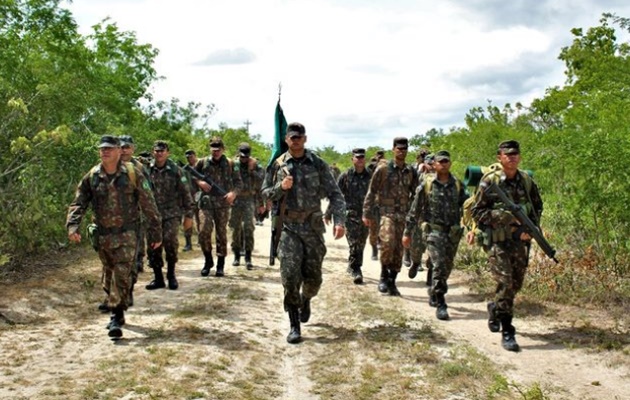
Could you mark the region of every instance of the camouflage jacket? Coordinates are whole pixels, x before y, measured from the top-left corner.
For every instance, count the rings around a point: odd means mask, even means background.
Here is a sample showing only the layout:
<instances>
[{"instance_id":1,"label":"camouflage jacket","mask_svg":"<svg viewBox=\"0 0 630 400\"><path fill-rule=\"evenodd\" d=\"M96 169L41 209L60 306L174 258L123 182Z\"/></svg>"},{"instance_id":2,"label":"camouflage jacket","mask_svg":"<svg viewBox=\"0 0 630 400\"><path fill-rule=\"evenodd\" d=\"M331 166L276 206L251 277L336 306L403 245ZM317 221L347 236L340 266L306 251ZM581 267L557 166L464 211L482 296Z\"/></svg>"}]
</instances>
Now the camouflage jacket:
<instances>
[{"instance_id":1,"label":"camouflage jacket","mask_svg":"<svg viewBox=\"0 0 630 400\"><path fill-rule=\"evenodd\" d=\"M238 195L242 189L242 182L239 171L231 160L228 160L226 156L222 155L217 162L211 156L205 157L198 161L194 168L199 172L211 178L216 184L227 192L233 191ZM219 208L226 208L231 206L225 198L216 196L209 196L208 204L210 209Z\"/></svg>"},{"instance_id":2,"label":"camouflage jacket","mask_svg":"<svg viewBox=\"0 0 630 400\"><path fill-rule=\"evenodd\" d=\"M172 160L167 159L165 164L162 168L158 168L155 164L155 160L152 161L149 169L151 181L154 187L154 195L159 210L163 220L167 220L173 218L181 218L183 215L192 219L193 215L193 201L190 191L188 178L178 166Z\"/></svg>"},{"instance_id":3,"label":"camouflage jacket","mask_svg":"<svg viewBox=\"0 0 630 400\"><path fill-rule=\"evenodd\" d=\"M308 217L314 215L319 217L319 221L313 219L313 223L319 223L323 225L321 207L321 200L326 197L330 202L335 225L345 226L346 216L346 205L342 194L331 173L329 166L318 156L309 150L305 150L305 155L300 159L293 158L289 152L282 154L267 170L262 188L263 196L272 201L279 201L286 195L286 215L284 219L285 224L299 220L298 216ZM293 187L285 192L281 187L282 181L287 174L293 175ZM297 218L291 218L292 214Z\"/></svg>"},{"instance_id":4,"label":"camouflage jacket","mask_svg":"<svg viewBox=\"0 0 630 400\"><path fill-rule=\"evenodd\" d=\"M423 174L423 178L415 191L414 199L406 218L405 235L410 235L419 223L426 222L448 228L452 226L459 226L462 213L462 206L464 202L468 197L461 182L457 183L457 179L451 173L446 183L440 182L435 175L431 176L427 174Z\"/></svg>"},{"instance_id":5,"label":"camouflage jacket","mask_svg":"<svg viewBox=\"0 0 630 400\"><path fill-rule=\"evenodd\" d=\"M356 172L355 168L351 167L339 176L337 183L344 197L346 204L348 218L354 218L361 219L364 200L370 183L371 175L369 171L365 169L360 173ZM325 214L326 218L330 218L332 211L329 203L329 205Z\"/></svg>"},{"instance_id":6,"label":"camouflage jacket","mask_svg":"<svg viewBox=\"0 0 630 400\"><path fill-rule=\"evenodd\" d=\"M241 164L240 160L236 159L234 162L234 166L240 173L242 184L242 188L237 198L237 203L241 200L247 199L248 200L254 199L257 206L264 205L261 192L261 189L264 177L264 171L257 161L254 168L251 171L248 164Z\"/></svg>"},{"instance_id":7,"label":"camouflage jacket","mask_svg":"<svg viewBox=\"0 0 630 400\"><path fill-rule=\"evenodd\" d=\"M373 211L377 206L381 216L385 216L396 217L403 220L408 211L412 201L415 189L418 185L418 175L416 169L405 163L402 167L398 167L392 159L390 161L377 167L372 177L368 191L363 206L363 215L369 219L374 219Z\"/></svg>"},{"instance_id":8,"label":"camouflage jacket","mask_svg":"<svg viewBox=\"0 0 630 400\"><path fill-rule=\"evenodd\" d=\"M69 233L77 232L88 207L92 205L95 221L102 235L136 230L140 220L140 215L142 211L147 222L147 238L150 243L162 241L161 218L149 182L139 169L135 168L135 183L130 182L130 175L127 169L133 165L129 163L119 163L117 171L113 176L108 176L100 164L96 166L82 178L77 188L75 197L68 209L66 227Z\"/></svg>"}]
</instances>

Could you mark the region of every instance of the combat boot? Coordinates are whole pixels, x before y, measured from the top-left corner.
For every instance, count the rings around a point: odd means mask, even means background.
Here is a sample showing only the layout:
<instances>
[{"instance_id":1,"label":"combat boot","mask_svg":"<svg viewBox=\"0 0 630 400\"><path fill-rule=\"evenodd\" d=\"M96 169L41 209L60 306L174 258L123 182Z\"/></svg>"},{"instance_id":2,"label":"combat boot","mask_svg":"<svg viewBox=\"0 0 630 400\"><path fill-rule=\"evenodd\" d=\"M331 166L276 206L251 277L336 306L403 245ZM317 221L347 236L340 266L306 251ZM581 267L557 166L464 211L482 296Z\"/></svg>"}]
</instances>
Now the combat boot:
<instances>
[{"instance_id":1,"label":"combat boot","mask_svg":"<svg viewBox=\"0 0 630 400\"><path fill-rule=\"evenodd\" d=\"M408 276L410 279L414 279L416 277L419 270L420 265L417 263L412 263L412 264L408 272Z\"/></svg>"},{"instance_id":2,"label":"combat boot","mask_svg":"<svg viewBox=\"0 0 630 400\"><path fill-rule=\"evenodd\" d=\"M164 280L163 272L161 267L153 267L155 278L147 285L144 287L148 290L152 290L164 288L166 287Z\"/></svg>"},{"instance_id":3,"label":"combat boot","mask_svg":"<svg viewBox=\"0 0 630 400\"><path fill-rule=\"evenodd\" d=\"M398 272L391 270L390 269L389 273L389 277L387 283L387 290L389 295L392 296L400 296L401 294L397 288L396 285L396 279Z\"/></svg>"},{"instance_id":4,"label":"combat boot","mask_svg":"<svg viewBox=\"0 0 630 400\"><path fill-rule=\"evenodd\" d=\"M204 252L205 260L204 265L201 271L201 276L205 277L209 275L211 269L212 269L214 265L213 256L212 258L212 253L211 251L209 252Z\"/></svg>"},{"instance_id":5,"label":"combat boot","mask_svg":"<svg viewBox=\"0 0 630 400\"><path fill-rule=\"evenodd\" d=\"M241 255L240 250L235 250L233 251L234 255L234 260L232 264L232 266L239 266L240 264L240 259Z\"/></svg>"},{"instance_id":6,"label":"combat boot","mask_svg":"<svg viewBox=\"0 0 630 400\"><path fill-rule=\"evenodd\" d=\"M388 291L388 271L385 267L381 267L381 272L380 279L378 284L378 288L379 292L383 293L387 293Z\"/></svg>"},{"instance_id":7,"label":"combat boot","mask_svg":"<svg viewBox=\"0 0 630 400\"><path fill-rule=\"evenodd\" d=\"M440 320L447 320L449 319L449 315L447 309L447 307L443 293L440 293L435 295L437 304L436 315L436 317Z\"/></svg>"},{"instance_id":8,"label":"combat boot","mask_svg":"<svg viewBox=\"0 0 630 400\"><path fill-rule=\"evenodd\" d=\"M108 336L113 339L117 339L121 338L123 334L121 327L125 324L124 317L124 311L120 308L116 308L112 314L110 322L108 326Z\"/></svg>"},{"instance_id":9,"label":"combat boot","mask_svg":"<svg viewBox=\"0 0 630 400\"><path fill-rule=\"evenodd\" d=\"M136 269L138 273L144 272L144 264L142 259L140 259L136 261Z\"/></svg>"},{"instance_id":10,"label":"combat boot","mask_svg":"<svg viewBox=\"0 0 630 400\"><path fill-rule=\"evenodd\" d=\"M403 254L403 263L405 267L410 267L411 263L410 250L408 249L404 249Z\"/></svg>"},{"instance_id":11,"label":"combat boot","mask_svg":"<svg viewBox=\"0 0 630 400\"><path fill-rule=\"evenodd\" d=\"M488 302L487 304L488 318L488 327L491 332L499 332L501 329L501 324L499 319L496 314L496 304L493 302Z\"/></svg>"},{"instance_id":12,"label":"combat boot","mask_svg":"<svg viewBox=\"0 0 630 400\"><path fill-rule=\"evenodd\" d=\"M358 266L354 268L352 272L353 282L355 284L362 284L363 282L363 278L362 271L360 266Z\"/></svg>"},{"instance_id":13,"label":"combat boot","mask_svg":"<svg viewBox=\"0 0 630 400\"><path fill-rule=\"evenodd\" d=\"M246 251L245 254L245 258L246 268L247 270L251 270L253 269L253 265L251 257L252 257L252 251Z\"/></svg>"},{"instance_id":14,"label":"combat boot","mask_svg":"<svg viewBox=\"0 0 630 400\"><path fill-rule=\"evenodd\" d=\"M108 305L108 298L106 298L103 302L98 305L98 310L102 313L106 313L110 312L110 309Z\"/></svg>"},{"instance_id":15,"label":"combat boot","mask_svg":"<svg viewBox=\"0 0 630 400\"><path fill-rule=\"evenodd\" d=\"M378 260L378 250L377 246L372 246L372 254L371 259L375 261Z\"/></svg>"},{"instance_id":16,"label":"combat boot","mask_svg":"<svg viewBox=\"0 0 630 400\"><path fill-rule=\"evenodd\" d=\"M299 318L302 323L306 323L309 321L311 314L310 298L308 298L302 297L302 306L299 313Z\"/></svg>"},{"instance_id":17,"label":"combat boot","mask_svg":"<svg viewBox=\"0 0 630 400\"><path fill-rule=\"evenodd\" d=\"M300 316L299 310L295 306L291 306L288 311L289 315L290 323L290 331L286 339L288 343L295 344L301 341Z\"/></svg>"},{"instance_id":18,"label":"combat boot","mask_svg":"<svg viewBox=\"0 0 630 400\"><path fill-rule=\"evenodd\" d=\"M178 288L178 282L175 275L175 263L168 263L167 270L167 274L168 288L171 290L177 290Z\"/></svg>"},{"instance_id":19,"label":"combat boot","mask_svg":"<svg viewBox=\"0 0 630 400\"><path fill-rule=\"evenodd\" d=\"M185 235L185 245L183 249L184 252L192 251L192 240L191 235Z\"/></svg>"},{"instance_id":20,"label":"combat boot","mask_svg":"<svg viewBox=\"0 0 630 400\"><path fill-rule=\"evenodd\" d=\"M120 327L124 326L126 322L123 313L122 317L117 320L117 323L119 327ZM106 326L106 329L110 329L112 325L112 323L115 317L115 313L114 315L113 311L110 317L110 320Z\"/></svg>"},{"instance_id":21,"label":"combat boot","mask_svg":"<svg viewBox=\"0 0 630 400\"><path fill-rule=\"evenodd\" d=\"M215 273L215 276L219 277L223 277L224 276L224 272L225 256L218 256L217 261L217 269Z\"/></svg>"},{"instance_id":22,"label":"combat boot","mask_svg":"<svg viewBox=\"0 0 630 400\"><path fill-rule=\"evenodd\" d=\"M505 350L516 352L520 351L520 347L517 343L515 339L515 328L511 325L512 320L512 316L505 316L501 318L502 332L502 346Z\"/></svg>"}]
</instances>

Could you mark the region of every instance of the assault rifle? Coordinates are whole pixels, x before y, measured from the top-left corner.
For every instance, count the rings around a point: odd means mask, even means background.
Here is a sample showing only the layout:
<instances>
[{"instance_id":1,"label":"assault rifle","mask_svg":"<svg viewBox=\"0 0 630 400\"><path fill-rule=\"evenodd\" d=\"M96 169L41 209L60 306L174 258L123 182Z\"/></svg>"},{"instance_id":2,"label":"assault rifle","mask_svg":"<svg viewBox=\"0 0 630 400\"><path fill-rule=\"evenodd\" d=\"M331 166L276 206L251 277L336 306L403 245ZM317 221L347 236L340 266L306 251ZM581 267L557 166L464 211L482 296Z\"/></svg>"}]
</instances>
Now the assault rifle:
<instances>
[{"instance_id":1,"label":"assault rifle","mask_svg":"<svg viewBox=\"0 0 630 400\"><path fill-rule=\"evenodd\" d=\"M184 165L183 169L190 173L192 176L209 184L211 187L209 194L213 196L217 196L220 197L224 196L228 193L213 181L210 177L200 173L189 165Z\"/></svg>"},{"instance_id":2,"label":"assault rifle","mask_svg":"<svg viewBox=\"0 0 630 400\"><path fill-rule=\"evenodd\" d=\"M560 262L555 258L556 250L547 242L538 226L530 219L520 206L511 201L505 193L495 182L491 182L487 189L490 192L495 193L506 207L525 228L525 232L531 235L532 237L547 256L557 263Z\"/></svg>"}]
</instances>

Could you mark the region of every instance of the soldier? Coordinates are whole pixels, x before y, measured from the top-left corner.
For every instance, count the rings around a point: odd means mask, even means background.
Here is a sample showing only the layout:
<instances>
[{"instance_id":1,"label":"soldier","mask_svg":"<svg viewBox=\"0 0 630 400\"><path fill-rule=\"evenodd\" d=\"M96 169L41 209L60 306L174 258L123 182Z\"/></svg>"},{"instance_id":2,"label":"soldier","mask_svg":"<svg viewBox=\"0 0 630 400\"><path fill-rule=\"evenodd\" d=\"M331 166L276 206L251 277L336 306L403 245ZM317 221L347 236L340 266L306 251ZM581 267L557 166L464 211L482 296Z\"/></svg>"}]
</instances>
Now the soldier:
<instances>
[{"instance_id":1,"label":"soldier","mask_svg":"<svg viewBox=\"0 0 630 400\"><path fill-rule=\"evenodd\" d=\"M199 190L197 184L188 176L190 185L189 185L193 202L193 214L196 227L198 233L199 231L200 222L199 215L199 208L196 201L197 195L196 195ZM192 227L184 232L185 240L185 246L183 249L184 252L191 251L192 249L192 241L193 227ZM194 167L198 161L195 150L189 149L185 151L185 156L187 160L187 164Z\"/></svg>"},{"instance_id":2,"label":"soldier","mask_svg":"<svg viewBox=\"0 0 630 400\"><path fill-rule=\"evenodd\" d=\"M366 226L376 223L373 211L377 205L380 215L379 237L381 245L381 275L378 287L379 291L394 296L401 295L396 286L396 278L401 269L403 248L402 241L405 218L412 201L414 192L418 184L417 170L411 166L405 163L408 147L408 139L404 137L398 137L393 140L393 147L394 159L383 165L379 165L373 174L363 208L363 221Z\"/></svg>"},{"instance_id":3,"label":"soldier","mask_svg":"<svg viewBox=\"0 0 630 400\"><path fill-rule=\"evenodd\" d=\"M153 155L154 159L150 166L150 175L154 188L154 194L162 219L162 229L163 235L162 246L148 251L150 265L154 272L154 280L145 286L148 291L166 287L162 270L164 263L162 256L162 250L164 250L167 264L167 274L168 288L175 291L178 287L178 282L175 275L175 267L178 260L178 242L179 225L184 215L184 230L192 229L193 206L189 186L189 181L177 164L168 158L170 154L168 143L158 139L153 146Z\"/></svg>"},{"instance_id":4,"label":"soldier","mask_svg":"<svg viewBox=\"0 0 630 400\"><path fill-rule=\"evenodd\" d=\"M422 258L426 248L426 244L423 239L423 235L418 225L416 226L411 233L411 246L409 250L410 270L409 268L408 274L409 278L414 279L419 271L423 271L422 262ZM426 176L436 173L433 167L434 161L434 155L428 153L427 149L422 149L419 154L421 156L416 167L419 174L419 180L421 183ZM431 287L432 273L432 266L430 256L426 258L427 268L430 272L428 274L427 285Z\"/></svg>"},{"instance_id":5,"label":"soldier","mask_svg":"<svg viewBox=\"0 0 630 400\"><path fill-rule=\"evenodd\" d=\"M233 266L240 266L241 251L245 250L245 258L246 268L249 270L253 269L252 259L251 259L254 246L254 222L255 214L264 212L265 206L260 190L264 176L264 171L260 166L255 158L251 157L251 146L244 142L239 145L238 152L238 157L234 162L234 166L235 170L239 171L242 184L242 189L236 199L230 215L229 225L232 230L232 238L231 245L234 256Z\"/></svg>"},{"instance_id":6,"label":"soldier","mask_svg":"<svg viewBox=\"0 0 630 400\"><path fill-rule=\"evenodd\" d=\"M112 313L108 329L108 336L115 339L122 337L122 327L125 323L124 312L128 307L132 278L132 272L136 258L137 232L141 211L147 220L147 235L152 249L161 246L161 218L149 184L142 172L131 164L122 162L119 138L109 135L101 136L99 147L100 163L84 176L78 186L75 197L68 209L66 226L69 240L77 243L81 241L81 235L78 230L88 207L92 206L96 226L98 251L103 267L103 287L108 296L107 304Z\"/></svg>"},{"instance_id":7,"label":"soldier","mask_svg":"<svg viewBox=\"0 0 630 400\"><path fill-rule=\"evenodd\" d=\"M379 226L380 220L379 216L378 209L374 209L372 214L375 222L369 226L369 242L372 248L372 252L371 259L374 261L378 260L378 250L380 246L378 235ZM379 164L385 164L388 162L384 157L384 150L378 150L375 154L370 160L370 163L365 167L370 174L372 176L376 168Z\"/></svg>"},{"instance_id":8,"label":"soldier","mask_svg":"<svg viewBox=\"0 0 630 400\"><path fill-rule=\"evenodd\" d=\"M228 159L224 154L225 148L221 137L212 137L209 143L211 155L199 160L195 167L197 171L209 178L219 187L228 193L222 196L215 195L211 185L203 180L193 179L202 191L199 202L200 212L200 230L199 239L205 259L204 265L201 271L202 276L208 276L214 265L212 253L212 234L215 227L217 262L216 277L224 277L225 258L227 254L227 225L231 206L234 202L242 186L239 172L235 170L233 161Z\"/></svg>"},{"instance_id":9,"label":"soldier","mask_svg":"<svg viewBox=\"0 0 630 400\"><path fill-rule=\"evenodd\" d=\"M363 203L369 186L371 175L365 167L365 149L361 148L356 148L351 151L353 155L352 160L353 166L339 176L337 183L345 199L347 211L346 230L346 235L349 246L348 271L351 275L355 284L363 284L362 268L364 251L369 232L369 228L362 223ZM325 221L327 225L330 224L332 213L332 206L329 202L325 215Z\"/></svg>"},{"instance_id":10,"label":"soldier","mask_svg":"<svg viewBox=\"0 0 630 400\"><path fill-rule=\"evenodd\" d=\"M435 154L435 175L424 175L416 191L414 199L406 219L406 227L403 236L403 246L409 248L412 242L412 235L421 223L423 233L426 237L427 248L433 264L433 272L432 285L429 289L429 305L437 307L436 314L437 318L441 320L449 320L445 298L448 288L447 281L451 273L459 242L463 233L463 229L460 224L463 203L468 197L461 182L450 173L451 162L449 151L441 150Z\"/></svg>"},{"instance_id":11,"label":"soldier","mask_svg":"<svg viewBox=\"0 0 630 400\"><path fill-rule=\"evenodd\" d=\"M490 172L482 177L472 210L472 216L478 227L484 234L483 247L487 254L490 268L497 285L494 301L488 303L488 325L491 332L502 330L502 346L509 351L519 351L519 346L515 339L515 329L512 323L514 298L522 287L527 267L531 236L522 230L519 223L510 211L506 210L496 194L486 190L492 182L497 184L514 203L520 205L534 223L539 224L543 209L543 203L537 186L527 173L518 169L521 160L519 143L514 140L508 140L500 143L497 152L497 158L502 168Z\"/></svg>"},{"instance_id":12,"label":"soldier","mask_svg":"<svg viewBox=\"0 0 630 400\"><path fill-rule=\"evenodd\" d=\"M331 166L331 172L335 181L337 181L339 176L340 176L341 172L336 163L332 163Z\"/></svg>"},{"instance_id":13,"label":"soldier","mask_svg":"<svg viewBox=\"0 0 630 400\"><path fill-rule=\"evenodd\" d=\"M321 209L321 199L328 198L331 204L334 221L334 236L336 240L344 236L345 230L345 202L327 164L317 155L304 147L306 140L305 127L299 123L290 123L287 128L285 139L289 149L273 163L266 174L262 190L265 197L278 202L283 214L278 217L282 219L282 228L279 245L279 252L281 276L284 289L284 309L289 315L291 329L286 339L290 343L297 343L301 341L301 333L300 322L304 323L308 322L311 312L310 300L317 295L322 283L322 262L326 252L324 237L325 226Z\"/></svg>"}]
</instances>

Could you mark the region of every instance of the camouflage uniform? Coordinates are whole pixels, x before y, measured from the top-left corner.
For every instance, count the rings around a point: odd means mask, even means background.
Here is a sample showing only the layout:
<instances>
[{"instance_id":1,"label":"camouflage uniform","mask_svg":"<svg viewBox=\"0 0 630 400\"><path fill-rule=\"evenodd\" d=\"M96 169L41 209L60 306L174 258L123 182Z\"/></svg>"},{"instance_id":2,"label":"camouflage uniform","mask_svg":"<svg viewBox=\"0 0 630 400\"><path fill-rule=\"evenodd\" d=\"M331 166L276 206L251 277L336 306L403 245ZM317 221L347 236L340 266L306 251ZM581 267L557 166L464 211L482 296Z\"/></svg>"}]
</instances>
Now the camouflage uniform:
<instances>
[{"instance_id":1,"label":"camouflage uniform","mask_svg":"<svg viewBox=\"0 0 630 400\"><path fill-rule=\"evenodd\" d=\"M378 239L380 220L379 214L377 208L375 208L372 214L375 222L369 226L369 242L372 248L372 260L377 260L378 258L379 239ZM385 153L382 151L378 151L376 156L372 157L368 165L365 167L372 176L377 167L381 164L386 164L387 160L383 158Z\"/></svg>"},{"instance_id":2,"label":"camouflage uniform","mask_svg":"<svg viewBox=\"0 0 630 400\"><path fill-rule=\"evenodd\" d=\"M216 241L216 253L220 261L224 259L227 255L227 227L230 211L230 205L226 199L219 196L215 196L202 192L198 203L201 211L200 218L200 231L199 238L201 247L208 263L208 267L211 267L212 253L212 234L216 227L215 235ZM242 188L242 184L239 171L234 168L232 161L227 159L225 155L221 155L221 157L216 161L210 156L200 159L194 169L206 176L211 178L216 184L227 192L234 191L237 195Z\"/></svg>"},{"instance_id":3,"label":"camouflage uniform","mask_svg":"<svg viewBox=\"0 0 630 400\"><path fill-rule=\"evenodd\" d=\"M435 175L424 176L416 191L414 199L406 219L405 236L411 236L421 223L423 235L425 235L428 251L433 264L433 276L432 285L429 291L431 306L446 307L444 296L448 291L447 281L452 270L455 257L463 229L460 225L462 206L467 197L463 185L451 173L446 183L438 180Z\"/></svg>"},{"instance_id":4,"label":"camouflage uniform","mask_svg":"<svg viewBox=\"0 0 630 400\"><path fill-rule=\"evenodd\" d=\"M281 261L281 274L284 290L284 305L286 312L293 308L301 308L304 301L317 295L322 283L322 262L326 252L324 236L325 228L321 206L321 199L326 198L330 199L335 224L344 226L345 222L345 201L326 163L311 151L305 149L305 156L299 160L292 157L289 152L282 154L271 167L270 172L266 174L262 190L265 197L277 202L286 194L286 210L283 219L283 226L279 246L279 257ZM281 182L288 173L294 177L293 187L285 193L281 187Z\"/></svg>"},{"instance_id":5,"label":"camouflage uniform","mask_svg":"<svg viewBox=\"0 0 630 400\"><path fill-rule=\"evenodd\" d=\"M239 265L238 261L242 249L246 252L246 261L249 268L251 268L251 256L254 246L254 223L255 211L257 207L264 206L260 190L264 176L264 171L257 162L253 170L250 170L248 164L242 164L238 158L234 162L234 169L239 171L242 184L242 190L240 191L232 208L229 223L232 233L231 247L235 258L234 266Z\"/></svg>"},{"instance_id":6,"label":"camouflage uniform","mask_svg":"<svg viewBox=\"0 0 630 400\"><path fill-rule=\"evenodd\" d=\"M195 200L197 197L197 193L200 189L192 179L189 172L188 173L185 169L184 172L187 177L189 184L190 193L193 200L193 212L194 222L196 226L198 232L199 232L200 222L200 211L197 203ZM192 225L190 228L184 231L185 241L186 239L186 245L184 251L192 251L192 237L194 229ZM191 155L197 154L192 150L188 149L185 154L187 158Z\"/></svg>"},{"instance_id":7,"label":"camouflage uniform","mask_svg":"<svg viewBox=\"0 0 630 400\"><path fill-rule=\"evenodd\" d=\"M139 272L143 271L144 258L147 252L146 249L146 228L145 224L144 219L141 214L141 218L137 232L137 249L136 260L133 271L133 282L136 283ZM149 173L147 168L137 157L132 157L130 162L139 170L141 170L145 177L151 185ZM152 190L153 188L151 184Z\"/></svg>"},{"instance_id":8,"label":"camouflage uniform","mask_svg":"<svg viewBox=\"0 0 630 400\"><path fill-rule=\"evenodd\" d=\"M346 228L346 236L349 246L348 268L355 279L355 283L362 283L362 273L361 268L363 264L363 255L369 232L369 228L363 224L362 218L363 214L363 203L370 183L371 175L369 171L365 169L359 174L353 166L340 175L337 182L346 202L347 211ZM326 212L326 219L329 219L332 214L332 206L330 202Z\"/></svg>"},{"instance_id":9,"label":"camouflage uniform","mask_svg":"<svg viewBox=\"0 0 630 400\"><path fill-rule=\"evenodd\" d=\"M69 207L66 225L69 233L77 232L88 207L92 205L95 221L98 227L99 241L99 257L103 265L103 288L108 295L108 307L113 310L127 310L136 253L137 237L136 231L140 222L141 210L147 221L147 235L150 242L159 242L161 238L161 218L148 181L140 169L135 169L135 185L130 183L128 168L135 168L129 163L119 163L117 172L112 176L108 176L99 164L83 177L78 186L75 197Z\"/></svg>"},{"instance_id":10,"label":"camouflage uniform","mask_svg":"<svg viewBox=\"0 0 630 400\"><path fill-rule=\"evenodd\" d=\"M179 226L183 216L193 218L193 203L189 188L189 182L187 177L173 160L167 159L165 165L160 168L155 164L155 159L150 166L150 176L154 189L154 194L162 219L162 230L163 234L162 245L155 249L148 248L149 263L155 274L155 287L146 287L151 289L165 286L162 272L164 262L161 254L164 249L167 266L167 277L170 289L177 289L175 278L175 266L178 260L178 242Z\"/></svg>"},{"instance_id":11,"label":"camouflage uniform","mask_svg":"<svg viewBox=\"0 0 630 400\"><path fill-rule=\"evenodd\" d=\"M381 245L381 278L378 289L382 292L388 291L391 295L400 295L394 283L397 275L401 271L403 249L402 240L406 215L413 198L414 191L418 185L418 177L416 169L405 163L400 167L396 165L395 160L390 160L387 164L378 166L372 177L363 207L363 214L370 220L374 220L373 211L375 206L378 207L380 218L379 237ZM394 142L401 141L405 138L396 138Z\"/></svg>"},{"instance_id":12,"label":"camouflage uniform","mask_svg":"<svg viewBox=\"0 0 630 400\"><path fill-rule=\"evenodd\" d=\"M508 179L502 168L491 172L482 177L471 211L472 217L478 228L483 234L483 247L488 256L488 263L494 279L497 284L494 301L488 303L488 327L493 332L502 331L502 345L506 350L518 351L519 347L515 339L515 329L512 324L514 299L522 287L527 268L530 242L526 242L520 239L521 231L520 226L495 193L487 191L490 184L495 183L507 196L514 203L523 208L528 216L534 223L538 224L543 210L543 203L537 186L524 171L518 170L514 177ZM499 157L502 158L514 154L520 154L520 146L515 140L503 141L499 146Z\"/></svg>"}]
</instances>

